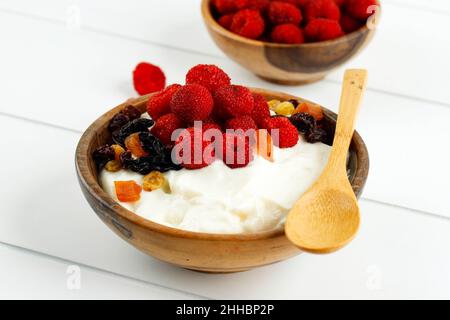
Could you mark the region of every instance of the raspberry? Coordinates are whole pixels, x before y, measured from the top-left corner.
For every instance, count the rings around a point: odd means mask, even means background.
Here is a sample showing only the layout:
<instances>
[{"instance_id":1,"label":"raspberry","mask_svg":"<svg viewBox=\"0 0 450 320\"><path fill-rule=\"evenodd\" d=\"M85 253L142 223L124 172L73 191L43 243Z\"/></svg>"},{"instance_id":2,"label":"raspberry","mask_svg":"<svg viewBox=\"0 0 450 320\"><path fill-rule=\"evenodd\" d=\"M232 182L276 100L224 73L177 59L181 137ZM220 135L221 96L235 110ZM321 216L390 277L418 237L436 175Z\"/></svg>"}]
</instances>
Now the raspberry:
<instances>
[{"instance_id":1,"label":"raspberry","mask_svg":"<svg viewBox=\"0 0 450 320\"><path fill-rule=\"evenodd\" d=\"M254 107L251 115L253 119L259 128L263 123L264 121L270 118L270 113L269 106L266 100L262 95L258 94L253 94L254 100Z\"/></svg>"},{"instance_id":2,"label":"raspberry","mask_svg":"<svg viewBox=\"0 0 450 320\"><path fill-rule=\"evenodd\" d=\"M233 85L220 87L214 94L215 112L218 117L225 120L237 117L251 114L253 110L254 104L254 100L253 96L251 92L248 88L241 86Z\"/></svg>"},{"instance_id":3,"label":"raspberry","mask_svg":"<svg viewBox=\"0 0 450 320\"><path fill-rule=\"evenodd\" d=\"M141 95L143 95L159 91L164 89L166 82L166 78L162 70L157 66L144 62L138 64L133 72L133 81L135 90Z\"/></svg>"},{"instance_id":4,"label":"raspberry","mask_svg":"<svg viewBox=\"0 0 450 320\"><path fill-rule=\"evenodd\" d=\"M235 12L237 9L235 2L235 0L213 0L212 3L213 5L220 14L226 14Z\"/></svg>"},{"instance_id":5,"label":"raspberry","mask_svg":"<svg viewBox=\"0 0 450 320\"><path fill-rule=\"evenodd\" d=\"M252 39L256 39L261 36L264 32L265 28L265 24L264 20L260 14L259 11L255 10L246 9L240 11L234 15L230 30L235 33L241 36Z\"/></svg>"},{"instance_id":6,"label":"raspberry","mask_svg":"<svg viewBox=\"0 0 450 320\"><path fill-rule=\"evenodd\" d=\"M174 152L177 162L187 169L193 170L203 168L214 162L215 154L214 144L209 140L203 138L203 130L191 127L182 131L175 144ZM188 154L184 154L187 150Z\"/></svg>"},{"instance_id":7,"label":"raspberry","mask_svg":"<svg viewBox=\"0 0 450 320\"><path fill-rule=\"evenodd\" d=\"M350 33L359 29L362 25L360 21L351 17L347 15L345 15L341 17L340 23L342 30L346 33Z\"/></svg>"},{"instance_id":8,"label":"raspberry","mask_svg":"<svg viewBox=\"0 0 450 320\"><path fill-rule=\"evenodd\" d=\"M299 139L299 134L296 127L290 122L288 118L284 117L275 117L266 121L266 128L271 135L273 139L273 143L280 148L288 148L292 147L296 145ZM271 131L278 129L278 139L274 138L276 137L275 131Z\"/></svg>"},{"instance_id":9,"label":"raspberry","mask_svg":"<svg viewBox=\"0 0 450 320\"><path fill-rule=\"evenodd\" d=\"M275 25L284 24L291 23L289 24L299 25L302 20L302 14L300 10L295 6L289 3L277 1L270 3L268 11L268 15L271 23Z\"/></svg>"},{"instance_id":10,"label":"raspberry","mask_svg":"<svg viewBox=\"0 0 450 320\"><path fill-rule=\"evenodd\" d=\"M334 0L335 3L341 8L343 8L347 0Z\"/></svg>"},{"instance_id":11,"label":"raspberry","mask_svg":"<svg viewBox=\"0 0 450 320\"><path fill-rule=\"evenodd\" d=\"M208 118L213 108L213 100L211 94L206 87L196 84L191 84L181 87L173 96L171 102L171 111L182 120L188 123L195 121L200 121Z\"/></svg>"},{"instance_id":12,"label":"raspberry","mask_svg":"<svg viewBox=\"0 0 450 320\"><path fill-rule=\"evenodd\" d=\"M358 19L365 20L373 14L375 13L373 8L370 7L374 6L378 6L378 1L376 0L348 0L346 4L347 12L349 15L353 17Z\"/></svg>"},{"instance_id":13,"label":"raspberry","mask_svg":"<svg viewBox=\"0 0 450 320\"><path fill-rule=\"evenodd\" d=\"M174 113L170 113L160 117L156 122L154 126L150 130L153 135L158 138L166 145L173 145L172 135L174 131L178 129L183 127L183 123Z\"/></svg>"},{"instance_id":14,"label":"raspberry","mask_svg":"<svg viewBox=\"0 0 450 320\"><path fill-rule=\"evenodd\" d=\"M165 89L158 93L157 93L150 98L147 104L147 111L151 118L156 121L161 116L171 112L170 103L174 94L179 90L182 86L178 84L174 84L169 86Z\"/></svg>"},{"instance_id":15,"label":"raspberry","mask_svg":"<svg viewBox=\"0 0 450 320\"><path fill-rule=\"evenodd\" d=\"M291 24L283 24L277 26L272 30L271 37L272 41L277 43L292 44L299 44L304 43L304 38L303 33L301 29L295 25Z\"/></svg>"},{"instance_id":16,"label":"raspberry","mask_svg":"<svg viewBox=\"0 0 450 320\"><path fill-rule=\"evenodd\" d=\"M233 20L234 14L226 14L228 15L223 15L223 16L219 18L218 23L224 28L228 30L232 27L231 26Z\"/></svg>"},{"instance_id":17,"label":"raspberry","mask_svg":"<svg viewBox=\"0 0 450 320\"><path fill-rule=\"evenodd\" d=\"M333 20L318 18L319 19L314 19L309 22L304 31L305 36L308 40L312 42L317 41L322 41L331 40L343 36L344 34L341 27L337 21Z\"/></svg>"},{"instance_id":18,"label":"raspberry","mask_svg":"<svg viewBox=\"0 0 450 320\"><path fill-rule=\"evenodd\" d=\"M267 9L271 1L267 0L235 0L237 8L240 10L247 9L257 10L262 12Z\"/></svg>"},{"instance_id":19,"label":"raspberry","mask_svg":"<svg viewBox=\"0 0 450 320\"><path fill-rule=\"evenodd\" d=\"M220 68L214 65L210 65L200 64L190 69L186 76L186 84L197 84L201 85L205 87L212 93L219 88L223 86L230 85L231 81L230 77Z\"/></svg>"},{"instance_id":20,"label":"raspberry","mask_svg":"<svg viewBox=\"0 0 450 320\"><path fill-rule=\"evenodd\" d=\"M340 10L338 6L334 0L309 0L304 7L304 13L306 21L309 22L314 19L322 18L339 21L341 15Z\"/></svg>"},{"instance_id":21,"label":"raspberry","mask_svg":"<svg viewBox=\"0 0 450 320\"><path fill-rule=\"evenodd\" d=\"M218 152L218 157L222 159L225 164L232 169L246 167L253 159L253 154L250 145L250 139L248 136L230 133L224 133L222 137L222 150Z\"/></svg>"},{"instance_id":22,"label":"raspberry","mask_svg":"<svg viewBox=\"0 0 450 320\"><path fill-rule=\"evenodd\" d=\"M244 134L245 133L249 130L254 130L256 131L258 129L256 124L254 120L250 116L246 115L248 116L244 116L228 120L225 125L226 129L231 129L236 131L238 130L242 130Z\"/></svg>"}]
</instances>

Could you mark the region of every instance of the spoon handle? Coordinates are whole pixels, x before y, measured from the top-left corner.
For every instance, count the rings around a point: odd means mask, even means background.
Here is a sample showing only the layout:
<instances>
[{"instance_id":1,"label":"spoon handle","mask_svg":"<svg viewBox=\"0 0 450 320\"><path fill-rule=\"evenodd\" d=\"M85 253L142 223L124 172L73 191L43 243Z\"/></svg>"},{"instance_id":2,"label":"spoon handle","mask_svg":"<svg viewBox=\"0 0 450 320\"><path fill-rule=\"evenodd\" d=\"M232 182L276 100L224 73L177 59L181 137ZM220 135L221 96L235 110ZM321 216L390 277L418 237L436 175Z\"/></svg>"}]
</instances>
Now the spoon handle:
<instances>
[{"instance_id":1,"label":"spoon handle","mask_svg":"<svg viewBox=\"0 0 450 320\"><path fill-rule=\"evenodd\" d=\"M367 81L367 70L361 69L350 69L345 72L341 96L339 114L337 121L335 135L332 150L328 164L328 169L341 170L346 168L347 155L350 144L355 128L356 119L365 89Z\"/></svg>"}]
</instances>

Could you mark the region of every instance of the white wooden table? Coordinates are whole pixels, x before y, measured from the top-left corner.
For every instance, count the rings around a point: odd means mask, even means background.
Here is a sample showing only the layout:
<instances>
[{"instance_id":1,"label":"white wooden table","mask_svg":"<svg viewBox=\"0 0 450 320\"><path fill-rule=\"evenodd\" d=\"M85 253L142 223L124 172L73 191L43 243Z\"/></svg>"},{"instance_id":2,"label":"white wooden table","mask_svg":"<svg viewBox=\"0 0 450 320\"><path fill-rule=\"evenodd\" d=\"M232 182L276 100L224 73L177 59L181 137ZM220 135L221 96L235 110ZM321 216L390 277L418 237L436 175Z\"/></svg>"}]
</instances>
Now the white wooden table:
<instances>
[{"instance_id":1,"label":"white wooden table","mask_svg":"<svg viewBox=\"0 0 450 320\"><path fill-rule=\"evenodd\" d=\"M163 67L170 82L182 82L187 69L198 63L214 63L228 71L235 82L289 92L318 102L336 111L343 69L336 71L321 82L303 87L282 87L263 82L229 60L215 47L204 29L199 12L199 0L40 0L0 0L0 247L0 298L158 298L162 299L231 298L285 298L289 299L332 298L450 298L450 92L448 82L450 70L450 38L445 34L450 28L450 2L446 0L383 0L384 9L379 31L368 49L345 67L367 67L370 72L369 87L359 121L358 129L366 141L371 155L371 173L361 204L363 225L357 239L342 251L328 256L303 255L285 262L244 273L229 275L209 275L182 270L157 261L133 249L107 229L93 213L81 195L74 172L74 151L81 132L102 113L135 94L130 81L131 70L140 61L150 61Z\"/></svg>"}]
</instances>

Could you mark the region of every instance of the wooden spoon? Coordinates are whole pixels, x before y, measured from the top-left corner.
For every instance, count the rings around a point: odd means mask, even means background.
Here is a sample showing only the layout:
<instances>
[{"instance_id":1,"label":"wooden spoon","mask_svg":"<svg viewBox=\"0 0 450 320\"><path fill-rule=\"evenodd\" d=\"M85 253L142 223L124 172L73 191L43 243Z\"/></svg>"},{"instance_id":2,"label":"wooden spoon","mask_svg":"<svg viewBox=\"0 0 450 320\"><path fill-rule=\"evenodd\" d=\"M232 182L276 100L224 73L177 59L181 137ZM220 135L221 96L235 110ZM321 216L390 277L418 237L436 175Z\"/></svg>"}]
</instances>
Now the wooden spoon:
<instances>
[{"instance_id":1,"label":"wooden spoon","mask_svg":"<svg viewBox=\"0 0 450 320\"><path fill-rule=\"evenodd\" d=\"M344 77L339 113L332 150L326 167L320 177L314 184L296 203L288 215L285 227L285 232L290 241L302 250L307 252L320 254L333 252L343 247L353 239L359 227L360 217L358 203L347 176L347 154L354 131L355 121L366 85L367 75L367 70L347 70Z\"/></svg>"}]
</instances>

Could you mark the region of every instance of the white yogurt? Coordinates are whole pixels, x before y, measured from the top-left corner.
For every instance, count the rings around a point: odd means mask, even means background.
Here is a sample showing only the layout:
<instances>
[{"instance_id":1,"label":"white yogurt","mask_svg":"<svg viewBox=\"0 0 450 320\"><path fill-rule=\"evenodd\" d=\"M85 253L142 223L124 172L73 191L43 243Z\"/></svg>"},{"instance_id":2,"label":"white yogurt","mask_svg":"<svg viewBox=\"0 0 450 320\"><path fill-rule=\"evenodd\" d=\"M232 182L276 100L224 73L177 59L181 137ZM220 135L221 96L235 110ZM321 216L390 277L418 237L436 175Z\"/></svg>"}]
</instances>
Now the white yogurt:
<instances>
[{"instance_id":1,"label":"white yogurt","mask_svg":"<svg viewBox=\"0 0 450 320\"><path fill-rule=\"evenodd\" d=\"M312 184L319 176L326 164L331 148L323 143L310 144L300 140L296 147L285 149L273 148L274 163L255 155L255 159L246 168L230 169L222 161L217 160L207 167L199 170L191 170L171 171L165 174L171 189L171 194L160 190L149 192L142 191L140 200L134 203L118 203L146 219L165 225L190 231L228 234L261 232L281 227L288 212L295 202ZM105 191L118 202L113 181L135 180L138 184L142 184L143 175L126 170L114 173L103 170L100 175L100 181Z\"/></svg>"}]
</instances>

